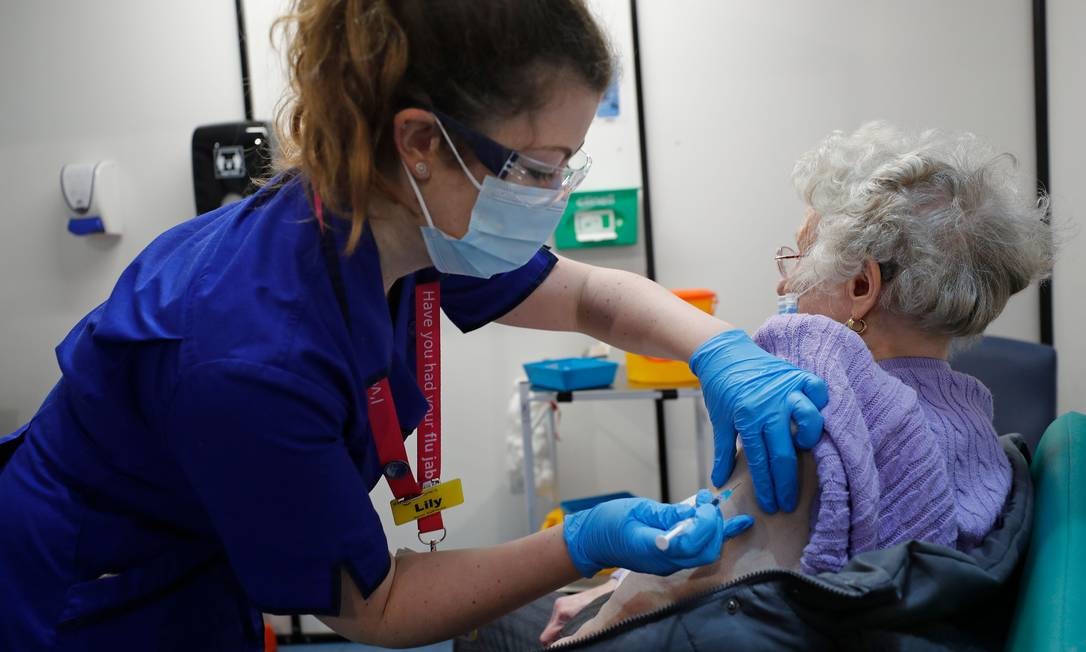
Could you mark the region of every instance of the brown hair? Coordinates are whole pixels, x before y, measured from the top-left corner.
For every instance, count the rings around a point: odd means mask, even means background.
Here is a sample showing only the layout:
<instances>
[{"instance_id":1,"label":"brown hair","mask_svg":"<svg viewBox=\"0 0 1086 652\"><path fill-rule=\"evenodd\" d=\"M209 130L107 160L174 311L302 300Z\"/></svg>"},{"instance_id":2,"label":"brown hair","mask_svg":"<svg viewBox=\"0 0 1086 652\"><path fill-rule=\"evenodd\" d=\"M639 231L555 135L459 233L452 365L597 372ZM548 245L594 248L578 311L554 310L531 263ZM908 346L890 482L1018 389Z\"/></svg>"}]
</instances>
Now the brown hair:
<instances>
[{"instance_id":1,"label":"brown hair","mask_svg":"<svg viewBox=\"0 0 1086 652\"><path fill-rule=\"evenodd\" d=\"M574 72L586 86L602 93L613 75L612 55L602 31L581 0L295 0L291 13L277 21L275 29L285 29L291 38L287 53L291 92L277 115L280 146L278 169L298 170L330 209L351 219L347 250L353 251L362 233L368 196L375 190L391 197L395 149L390 133L394 114L405 107L436 108L473 127L536 109L546 102L549 85L563 72Z\"/></svg>"}]
</instances>

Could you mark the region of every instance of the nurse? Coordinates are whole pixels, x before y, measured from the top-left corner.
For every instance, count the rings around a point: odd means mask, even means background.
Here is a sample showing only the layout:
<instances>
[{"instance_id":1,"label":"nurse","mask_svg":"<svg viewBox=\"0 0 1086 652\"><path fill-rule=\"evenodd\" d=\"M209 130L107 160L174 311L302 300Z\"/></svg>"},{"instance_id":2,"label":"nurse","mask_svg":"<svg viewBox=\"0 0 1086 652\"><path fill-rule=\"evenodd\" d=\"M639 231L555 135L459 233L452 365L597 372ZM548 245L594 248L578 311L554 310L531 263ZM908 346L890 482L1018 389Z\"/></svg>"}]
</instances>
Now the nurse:
<instances>
[{"instance_id":1,"label":"nurse","mask_svg":"<svg viewBox=\"0 0 1086 652\"><path fill-rule=\"evenodd\" d=\"M691 307L642 277L561 259L542 246L591 162L580 146L613 70L606 42L581 0L299 0L289 21L292 103L286 117L281 174L252 197L179 225L156 239L124 272L108 300L85 317L56 349L63 376L30 423L2 440L0 487L0 649L257 650L261 645L261 612L319 614L335 631L355 640L395 646L435 641L463 632L573 580L613 565L662 575L717 559L723 541L751 524L747 516L725 521L714 506L673 506L632 498L571 515L562 526L491 548L391 556L370 491L383 477L416 515L421 541L441 539L440 504L455 501L454 481L440 482L439 345L437 306L464 332L494 321L515 326L582 332L628 350L689 361L701 381L717 438L713 484L724 484L740 434L764 510L793 509L796 502L796 446L811 447L820 434L825 384L758 349L743 332ZM694 527L665 553L655 549L656 534L689 517ZM418 427L424 442L420 465L406 460L402 438Z\"/></svg>"}]
</instances>

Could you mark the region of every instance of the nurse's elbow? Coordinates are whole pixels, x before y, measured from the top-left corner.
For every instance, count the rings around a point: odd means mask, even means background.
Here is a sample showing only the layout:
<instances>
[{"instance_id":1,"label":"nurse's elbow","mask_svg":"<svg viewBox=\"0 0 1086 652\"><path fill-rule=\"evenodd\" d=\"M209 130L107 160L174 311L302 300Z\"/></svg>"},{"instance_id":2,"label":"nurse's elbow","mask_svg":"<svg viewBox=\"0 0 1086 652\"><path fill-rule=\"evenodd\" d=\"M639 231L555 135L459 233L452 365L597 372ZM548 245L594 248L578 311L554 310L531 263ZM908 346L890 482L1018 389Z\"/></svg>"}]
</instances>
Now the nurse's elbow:
<instances>
[{"instance_id":1,"label":"nurse's elbow","mask_svg":"<svg viewBox=\"0 0 1086 652\"><path fill-rule=\"evenodd\" d=\"M363 598L353 579L345 570L341 570L340 582L341 590L339 616L319 616L320 620L339 635L358 643L390 647L403 646L403 642L397 640L397 634L386 617L385 610L387 606L395 567L393 566L386 577L375 591L367 598Z\"/></svg>"}]
</instances>

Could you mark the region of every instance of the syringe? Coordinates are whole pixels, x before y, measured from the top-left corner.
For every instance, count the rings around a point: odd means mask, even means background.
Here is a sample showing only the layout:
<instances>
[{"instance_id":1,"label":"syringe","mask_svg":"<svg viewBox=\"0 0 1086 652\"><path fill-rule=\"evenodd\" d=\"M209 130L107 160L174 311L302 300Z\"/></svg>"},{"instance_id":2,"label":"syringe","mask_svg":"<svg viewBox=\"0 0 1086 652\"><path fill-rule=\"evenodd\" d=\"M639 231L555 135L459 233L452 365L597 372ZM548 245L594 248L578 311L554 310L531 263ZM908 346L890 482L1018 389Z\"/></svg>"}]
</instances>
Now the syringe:
<instances>
[{"instance_id":1,"label":"syringe","mask_svg":"<svg viewBox=\"0 0 1086 652\"><path fill-rule=\"evenodd\" d=\"M662 551L668 550L671 541L675 538L685 533L691 529L695 522L695 518L691 517L679 522L664 534L657 536L655 542L658 549ZM730 488L723 491L711 500L712 506L718 506L721 501L728 501L735 488Z\"/></svg>"}]
</instances>

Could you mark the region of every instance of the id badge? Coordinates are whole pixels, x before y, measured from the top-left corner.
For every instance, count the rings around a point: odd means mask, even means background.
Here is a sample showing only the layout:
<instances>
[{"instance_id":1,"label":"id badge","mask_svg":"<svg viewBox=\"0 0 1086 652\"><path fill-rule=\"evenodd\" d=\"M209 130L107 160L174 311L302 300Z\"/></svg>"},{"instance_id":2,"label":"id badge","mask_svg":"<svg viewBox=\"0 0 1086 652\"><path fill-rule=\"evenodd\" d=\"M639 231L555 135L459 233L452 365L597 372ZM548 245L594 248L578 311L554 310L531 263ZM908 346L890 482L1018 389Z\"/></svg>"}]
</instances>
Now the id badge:
<instances>
[{"instance_id":1,"label":"id badge","mask_svg":"<svg viewBox=\"0 0 1086 652\"><path fill-rule=\"evenodd\" d=\"M451 479L424 489L419 496L401 501L395 499L391 501L391 509L395 525L401 525L428 516L458 505L464 502L461 479Z\"/></svg>"}]
</instances>

